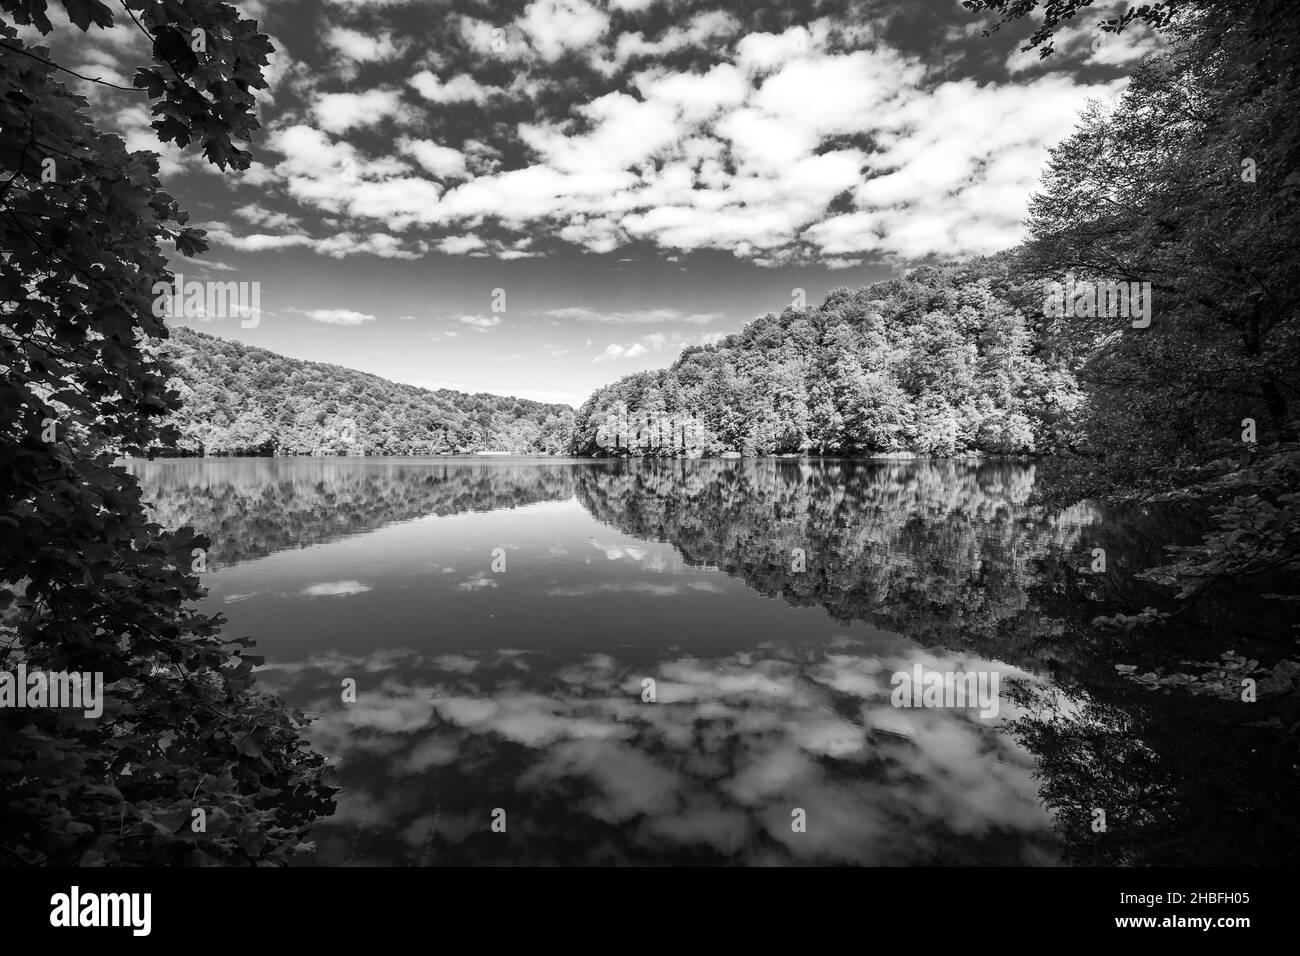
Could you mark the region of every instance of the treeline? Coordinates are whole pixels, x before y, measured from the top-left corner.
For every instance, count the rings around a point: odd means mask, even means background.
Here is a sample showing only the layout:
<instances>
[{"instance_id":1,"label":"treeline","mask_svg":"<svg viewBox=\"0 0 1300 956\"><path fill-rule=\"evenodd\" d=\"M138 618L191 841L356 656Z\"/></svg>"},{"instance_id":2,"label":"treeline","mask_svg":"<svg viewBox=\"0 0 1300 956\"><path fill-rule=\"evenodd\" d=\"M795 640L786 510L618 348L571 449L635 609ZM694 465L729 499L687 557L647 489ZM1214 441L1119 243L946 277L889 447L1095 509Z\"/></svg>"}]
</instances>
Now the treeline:
<instances>
[{"instance_id":1,"label":"treeline","mask_svg":"<svg viewBox=\"0 0 1300 956\"><path fill-rule=\"evenodd\" d=\"M482 393L472 395L445 389L428 390L338 366L300 360L177 327L157 348L170 373L169 386L180 394L181 406L170 419L181 435L174 445L160 450L184 455L431 455L491 451L518 454L560 454L567 450L574 412L568 407Z\"/></svg>"},{"instance_id":2,"label":"treeline","mask_svg":"<svg viewBox=\"0 0 1300 956\"><path fill-rule=\"evenodd\" d=\"M897 453L944 456L972 453L1007 454L1049 453L1069 446L1075 437L1071 417L1081 400L1071 353L1056 346L1055 320L1042 315L1042 288L1014 276L1010 254L953 265L921 267L902 277L857 290L837 289L818 307L771 312L715 345L687 349L669 369L632 375L597 391L576 413L573 451L587 455L694 457L724 453L850 455Z\"/></svg>"}]
</instances>

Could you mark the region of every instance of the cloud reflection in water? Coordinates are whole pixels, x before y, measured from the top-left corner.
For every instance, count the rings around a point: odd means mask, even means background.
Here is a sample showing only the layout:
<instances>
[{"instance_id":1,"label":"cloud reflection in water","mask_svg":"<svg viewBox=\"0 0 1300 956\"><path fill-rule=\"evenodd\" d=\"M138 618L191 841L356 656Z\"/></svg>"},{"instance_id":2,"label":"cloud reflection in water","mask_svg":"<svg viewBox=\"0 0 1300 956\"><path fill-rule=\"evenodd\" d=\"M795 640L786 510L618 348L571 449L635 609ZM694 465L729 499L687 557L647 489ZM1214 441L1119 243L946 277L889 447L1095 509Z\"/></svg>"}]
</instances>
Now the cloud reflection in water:
<instances>
[{"instance_id":1,"label":"cloud reflection in water","mask_svg":"<svg viewBox=\"0 0 1300 956\"><path fill-rule=\"evenodd\" d=\"M318 863L742 863L871 864L1052 863L1056 859L1049 819L1037 800L1032 757L973 710L894 708L890 703L891 675L918 662L927 670L1000 670L1004 679L1035 679L1006 665L921 649L883 658L841 637L831 646L770 646L718 658L672 657L650 667L632 665L606 653L561 660L551 655L507 651L430 657L402 648L356 657L327 653L261 670L267 683L298 706L320 715L310 732L315 745L335 759L342 784L338 814L317 828ZM341 704L337 687L348 675L357 678L358 702ZM489 832L492 808L507 809L508 834ZM656 679L657 703L641 702L642 678ZM807 811L807 833L792 832L791 810ZM1019 713L1004 701L1002 717Z\"/></svg>"}]
</instances>

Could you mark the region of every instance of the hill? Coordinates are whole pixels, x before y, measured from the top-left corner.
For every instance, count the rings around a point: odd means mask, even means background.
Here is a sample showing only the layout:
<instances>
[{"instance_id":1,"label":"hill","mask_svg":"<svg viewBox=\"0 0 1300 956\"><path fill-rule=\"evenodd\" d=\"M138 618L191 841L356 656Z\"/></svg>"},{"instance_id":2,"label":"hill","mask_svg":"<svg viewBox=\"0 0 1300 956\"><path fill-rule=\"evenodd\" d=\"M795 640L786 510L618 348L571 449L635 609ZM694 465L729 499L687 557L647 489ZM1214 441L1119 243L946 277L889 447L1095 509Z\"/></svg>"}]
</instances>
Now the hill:
<instances>
[{"instance_id":1,"label":"hill","mask_svg":"<svg viewBox=\"0 0 1300 956\"><path fill-rule=\"evenodd\" d=\"M171 420L182 436L171 452L185 454L245 455L342 454L401 455L494 451L520 454L565 452L574 414L569 407L483 393L469 394L445 389L429 390L338 366L299 360L184 328L174 328L158 348L159 358L169 366L170 386L181 394L183 406Z\"/></svg>"},{"instance_id":2,"label":"hill","mask_svg":"<svg viewBox=\"0 0 1300 956\"><path fill-rule=\"evenodd\" d=\"M1070 415L1082 401L1071 358L1056 350L1053 324L1062 321L1043 316L1041 286L1015 280L1008 255L945 266L927 266L860 290L834 289L821 306L770 313L715 345L688 348L669 369L632 375L597 391L576 413L574 451L580 454L692 457L730 451L752 454L810 453L851 455L906 452L928 455L1043 453L1057 450L1071 442Z\"/></svg>"}]
</instances>

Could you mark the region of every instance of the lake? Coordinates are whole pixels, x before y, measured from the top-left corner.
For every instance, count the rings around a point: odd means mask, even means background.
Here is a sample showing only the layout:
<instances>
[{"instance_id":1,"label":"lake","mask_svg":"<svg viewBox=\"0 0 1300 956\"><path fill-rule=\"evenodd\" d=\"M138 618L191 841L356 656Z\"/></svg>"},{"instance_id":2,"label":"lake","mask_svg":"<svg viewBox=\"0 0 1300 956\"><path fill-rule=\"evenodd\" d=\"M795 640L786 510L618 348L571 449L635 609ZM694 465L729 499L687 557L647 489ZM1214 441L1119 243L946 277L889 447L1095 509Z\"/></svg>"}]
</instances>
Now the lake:
<instances>
[{"instance_id":1,"label":"lake","mask_svg":"<svg viewBox=\"0 0 1300 956\"><path fill-rule=\"evenodd\" d=\"M265 686L315 718L308 735L338 773L338 813L317 825L311 864L731 864L1032 865L1214 859L1213 840L1156 852L1189 815L1222 811L1218 794L1178 777L1238 729L1212 707L1195 709L1134 687L1088 648L1089 597L1106 576L1091 573L1092 548L1105 547L1112 568L1158 554L1170 534L1140 515L1117 516L1091 504L1053 510L1033 502L1040 464L936 461L876 462L785 460L616 462L491 457L414 459L189 459L128 462L163 526L192 525L210 535L204 608L227 617L229 634L257 640ZM996 674L997 715L973 706L895 706L896 674ZM1109 813L1109 827L1097 831L1097 807Z\"/></svg>"}]
</instances>

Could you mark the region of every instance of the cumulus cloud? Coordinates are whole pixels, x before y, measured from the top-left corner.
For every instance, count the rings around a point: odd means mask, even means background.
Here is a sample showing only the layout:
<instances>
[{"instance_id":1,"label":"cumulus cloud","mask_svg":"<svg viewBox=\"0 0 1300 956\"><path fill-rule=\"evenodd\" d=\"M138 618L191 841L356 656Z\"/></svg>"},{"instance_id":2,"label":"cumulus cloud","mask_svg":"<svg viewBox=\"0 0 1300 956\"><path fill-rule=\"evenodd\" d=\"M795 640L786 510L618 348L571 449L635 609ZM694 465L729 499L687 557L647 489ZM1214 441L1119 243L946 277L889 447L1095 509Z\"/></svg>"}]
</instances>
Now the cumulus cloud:
<instances>
[{"instance_id":1,"label":"cumulus cloud","mask_svg":"<svg viewBox=\"0 0 1300 956\"><path fill-rule=\"evenodd\" d=\"M467 176L466 159L461 152L426 139L413 139L404 137L398 141L398 148L404 153L414 158L424 170L439 178L462 178Z\"/></svg>"},{"instance_id":2,"label":"cumulus cloud","mask_svg":"<svg viewBox=\"0 0 1300 956\"><path fill-rule=\"evenodd\" d=\"M510 229L549 225L562 238L601 253L638 239L675 250L720 249L773 264L799 257L827 257L844 266L872 253L905 258L993 251L1019 240L1026 199L1042 164L1044 146L1067 132L1086 94L1105 93L1053 74L1011 87L952 80L925 90L921 65L886 47L842 53L821 49L811 31L792 30L780 35L748 35L738 46L737 63L716 65L706 73L649 68L634 76L635 92L610 92L574 108L580 129L560 120L521 123L517 134L533 158L531 165L474 176L442 193L414 178L403 178L391 193L364 178L328 199L359 215L388 216L390 225L455 223L495 219ZM433 176L469 175L463 153L428 141L405 140L400 147ZM455 237L438 244L443 251L461 253L482 249L482 239ZM825 150L830 137L846 145Z\"/></svg>"},{"instance_id":3,"label":"cumulus cloud","mask_svg":"<svg viewBox=\"0 0 1300 956\"><path fill-rule=\"evenodd\" d=\"M609 25L609 16L598 7L583 0L534 0L525 7L516 25L543 59L553 62L570 51L585 49L605 32Z\"/></svg>"},{"instance_id":4,"label":"cumulus cloud","mask_svg":"<svg viewBox=\"0 0 1300 956\"><path fill-rule=\"evenodd\" d=\"M591 60L593 66L601 72L611 76L633 60L662 56L687 48L704 46L734 35L741 29L741 22L728 12L719 10L698 13L683 26L671 26L652 41L641 32L623 33L614 41L612 54L607 56L600 48L595 48Z\"/></svg>"},{"instance_id":5,"label":"cumulus cloud","mask_svg":"<svg viewBox=\"0 0 1300 956\"><path fill-rule=\"evenodd\" d=\"M324 37L325 44L347 59L359 62L373 62L391 59L399 55L399 46L395 44L391 32L385 31L372 35L348 28L335 26L331 28Z\"/></svg>"},{"instance_id":6,"label":"cumulus cloud","mask_svg":"<svg viewBox=\"0 0 1300 956\"><path fill-rule=\"evenodd\" d=\"M699 11L665 22L621 15L649 8L639 1L532 0L507 22L451 13L446 25L460 37L450 50L427 50L416 67L390 65L413 40L398 33L330 25L322 39L341 61L389 70L389 79L366 89L326 92L329 76L290 81L302 101L270 123L259 163L241 179L274 195L276 211L235 213L257 231L240 237L225 228L213 238L244 252L302 247L324 255L411 258L429 253L509 260L549 253L556 240L599 255L643 244L670 256L715 249L765 266L814 261L833 267L998 251L1023 239L1023 219L1049 146L1069 133L1085 101L1114 95L1122 81L1083 82L1067 66L1125 65L1150 47L1150 37L1135 30L1096 46L1091 19L1065 25L1051 66L1012 57L1001 80L994 66L973 79L890 44L876 22L829 16L768 33L750 29L726 8ZM566 318L611 324L706 323L708 316L599 315L576 309ZM149 134L147 111L135 108L124 120L140 142ZM982 43L965 27L944 29L953 42ZM163 153L174 170L188 168L188 155ZM608 83L574 82L595 69ZM630 342L619 358L646 343Z\"/></svg>"},{"instance_id":7,"label":"cumulus cloud","mask_svg":"<svg viewBox=\"0 0 1300 956\"><path fill-rule=\"evenodd\" d=\"M497 88L480 84L467 74L459 74L444 82L429 70L424 70L411 77L409 84L427 100L440 104L466 102L482 104L493 94L503 92Z\"/></svg>"},{"instance_id":8,"label":"cumulus cloud","mask_svg":"<svg viewBox=\"0 0 1300 956\"><path fill-rule=\"evenodd\" d=\"M1046 158L1046 146L1068 134L1084 101L1079 87L1064 76L1052 74L1015 87L980 85L970 79L939 84L926 99L912 98L881 119L878 150L868 162L874 174L853 190L856 210L823 219L804 232L825 254L881 253L911 260L939 253L954 255L993 252L1019 242L1026 205ZM1118 84L1089 87L1086 92L1102 97L1118 92Z\"/></svg>"},{"instance_id":9,"label":"cumulus cloud","mask_svg":"<svg viewBox=\"0 0 1300 956\"><path fill-rule=\"evenodd\" d=\"M399 116L403 110L400 93L391 89L373 89L360 93L328 93L319 95L313 106L313 112L321 128L332 133L339 134L354 128L373 125L384 119Z\"/></svg>"},{"instance_id":10,"label":"cumulus cloud","mask_svg":"<svg viewBox=\"0 0 1300 956\"><path fill-rule=\"evenodd\" d=\"M469 235L450 236L438 242L438 248L442 251L449 254L462 254L475 252L487 248L487 243L478 236L467 234Z\"/></svg>"}]
</instances>

